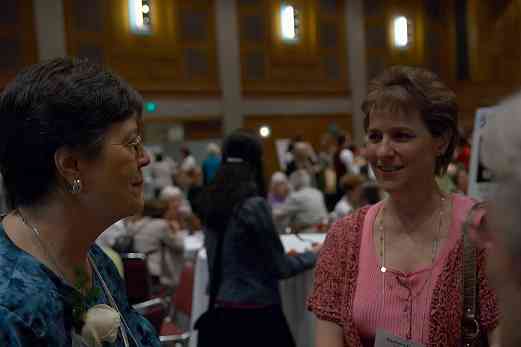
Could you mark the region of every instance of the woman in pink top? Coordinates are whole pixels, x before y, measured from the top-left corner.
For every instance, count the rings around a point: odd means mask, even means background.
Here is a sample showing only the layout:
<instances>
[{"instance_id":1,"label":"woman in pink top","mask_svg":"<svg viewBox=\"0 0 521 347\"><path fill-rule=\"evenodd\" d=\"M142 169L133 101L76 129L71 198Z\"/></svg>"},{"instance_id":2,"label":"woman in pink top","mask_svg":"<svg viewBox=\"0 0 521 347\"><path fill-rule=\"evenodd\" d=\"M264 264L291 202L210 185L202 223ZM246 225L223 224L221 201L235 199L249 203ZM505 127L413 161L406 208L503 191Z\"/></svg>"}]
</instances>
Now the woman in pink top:
<instances>
[{"instance_id":1,"label":"woman in pink top","mask_svg":"<svg viewBox=\"0 0 521 347\"><path fill-rule=\"evenodd\" d=\"M365 127L367 134L366 154L379 184L388 194L388 198L378 204L360 209L337 222L329 232L316 269L315 286L308 304L317 317L316 332L316 347L358 346L461 346L461 323L463 316L462 277L462 249L461 226L467 212L474 202L467 197L442 193L436 183L435 176L444 173L453 153L457 140L457 107L454 94L432 73L423 69L397 66L389 69L369 85L369 93L362 106L365 116ZM497 346L498 309L495 296L490 289L485 274L485 253L480 249L478 257L478 271L479 281L478 300L479 322L491 346Z\"/></svg>"}]
</instances>

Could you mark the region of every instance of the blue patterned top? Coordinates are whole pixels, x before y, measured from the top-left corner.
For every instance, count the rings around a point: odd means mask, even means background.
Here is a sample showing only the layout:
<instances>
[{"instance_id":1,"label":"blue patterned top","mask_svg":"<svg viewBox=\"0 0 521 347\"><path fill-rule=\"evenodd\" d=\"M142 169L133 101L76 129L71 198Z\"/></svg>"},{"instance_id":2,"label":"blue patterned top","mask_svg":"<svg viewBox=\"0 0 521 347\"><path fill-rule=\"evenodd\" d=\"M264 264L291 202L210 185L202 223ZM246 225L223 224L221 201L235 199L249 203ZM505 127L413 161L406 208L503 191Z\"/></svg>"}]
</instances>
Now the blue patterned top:
<instances>
[{"instance_id":1,"label":"blue patterned top","mask_svg":"<svg viewBox=\"0 0 521 347\"><path fill-rule=\"evenodd\" d=\"M72 315L72 301L74 289L63 281L51 271L33 257L16 246L7 236L0 223L0 347L17 347L21 346L34 347L71 347ZM90 254L116 302L136 341L139 345L135 346L133 339L129 337L131 347L160 347L160 342L152 325L129 305L126 295L124 283L117 270L111 261L98 246L93 245L90 250ZM100 289L101 294L91 306L104 303L109 305L109 300L104 294L99 279L94 276L94 285ZM104 347L112 346L123 347L124 343L120 334L115 344L104 343Z\"/></svg>"}]
</instances>

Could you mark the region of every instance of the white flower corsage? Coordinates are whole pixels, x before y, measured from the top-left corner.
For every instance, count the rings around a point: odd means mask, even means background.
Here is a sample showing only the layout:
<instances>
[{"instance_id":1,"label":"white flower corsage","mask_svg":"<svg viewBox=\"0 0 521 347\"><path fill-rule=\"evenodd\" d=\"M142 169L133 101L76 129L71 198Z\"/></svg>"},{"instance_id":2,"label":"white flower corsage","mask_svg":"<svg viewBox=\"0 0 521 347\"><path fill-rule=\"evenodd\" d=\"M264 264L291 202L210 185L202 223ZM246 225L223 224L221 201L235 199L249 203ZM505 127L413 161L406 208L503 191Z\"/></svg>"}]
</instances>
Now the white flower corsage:
<instances>
[{"instance_id":1,"label":"white flower corsage","mask_svg":"<svg viewBox=\"0 0 521 347\"><path fill-rule=\"evenodd\" d=\"M103 342L115 343L121 323L121 318L119 313L111 307L105 304L98 304L87 310L84 316L84 324L81 331L81 335L85 343L90 347L101 347Z\"/></svg>"}]
</instances>

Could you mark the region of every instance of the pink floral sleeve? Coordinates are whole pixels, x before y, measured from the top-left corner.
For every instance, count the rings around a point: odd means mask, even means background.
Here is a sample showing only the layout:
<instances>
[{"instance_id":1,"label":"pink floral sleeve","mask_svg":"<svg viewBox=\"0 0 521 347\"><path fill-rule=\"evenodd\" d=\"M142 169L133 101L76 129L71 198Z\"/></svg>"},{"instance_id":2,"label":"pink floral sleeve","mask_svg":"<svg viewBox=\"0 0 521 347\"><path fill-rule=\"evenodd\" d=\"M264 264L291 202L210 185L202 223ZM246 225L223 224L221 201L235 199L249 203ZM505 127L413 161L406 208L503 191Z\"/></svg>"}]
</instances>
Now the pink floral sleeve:
<instances>
[{"instance_id":1,"label":"pink floral sleeve","mask_svg":"<svg viewBox=\"0 0 521 347\"><path fill-rule=\"evenodd\" d=\"M357 251L353 252L357 244L359 236L358 232L354 232L353 228L359 229L363 223L363 217L368 209L363 209L349 215L336 222L329 231L324 244L321 250L315 272L314 285L312 293L308 300L308 309L313 312L319 319L333 322L341 326L345 324L346 312L349 306L346 300L352 284L356 284L357 266Z\"/></svg>"}]
</instances>

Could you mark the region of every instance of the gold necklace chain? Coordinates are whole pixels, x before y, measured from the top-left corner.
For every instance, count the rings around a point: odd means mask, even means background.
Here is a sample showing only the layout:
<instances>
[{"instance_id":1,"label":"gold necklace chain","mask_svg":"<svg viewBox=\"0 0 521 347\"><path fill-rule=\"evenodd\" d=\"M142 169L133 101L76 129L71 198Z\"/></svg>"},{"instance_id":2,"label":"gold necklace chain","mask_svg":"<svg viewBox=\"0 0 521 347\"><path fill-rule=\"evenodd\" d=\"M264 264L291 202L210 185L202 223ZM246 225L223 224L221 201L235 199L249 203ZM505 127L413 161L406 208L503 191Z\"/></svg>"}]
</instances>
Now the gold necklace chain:
<instances>
[{"instance_id":1,"label":"gold necklace chain","mask_svg":"<svg viewBox=\"0 0 521 347\"><path fill-rule=\"evenodd\" d=\"M65 271L61 267L58 262L50 251L46 246L41 237L39 230L32 224L26 219L19 209L16 209L16 214L20 219L25 226L30 230L48 259L52 264L56 270L57 274L64 282L69 282L66 280Z\"/></svg>"},{"instance_id":2,"label":"gold necklace chain","mask_svg":"<svg viewBox=\"0 0 521 347\"><path fill-rule=\"evenodd\" d=\"M424 282L419 291L413 296L412 289L408 288L410 295L410 299L411 301L420 295L429 283L429 291L432 284L432 273L439 246L439 241L443 219L443 210L445 198L442 194L439 210L439 221L437 230L432 246L431 265L428 278ZM385 274L388 270L385 264L385 232L383 227L383 223L385 210L385 204L382 208L382 213L379 226L380 238L380 262L381 260L380 271L382 274L382 306L385 306L384 299L385 301ZM407 337L408 341L412 339L412 306L409 313L409 327ZM424 327L421 328L421 337L422 343L424 338ZM424 309L423 320L425 323L426 313L427 309ZM403 285L401 281L397 278L398 282ZM425 306L427 307L427 302Z\"/></svg>"},{"instance_id":3,"label":"gold necklace chain","mask_svg":"<svg viewBox=\"0 0 521 347\"><path fill-rule=\"evenodd\" d=\"M385 265L386 258L385 255L385 235L384 224L385 208L385 204L382 208L382 212L379 225L380 241L380 262L381 260L380 271L383 273L387 272L388 269ZM443 214L443 208L445 200L445 197L441 196L441 203L439 209L439 222L436 234L435 233L435 238L433 241L432 249L431 264L433 264L435 260L438 251L439 243L439 239L441 231L442 220Z\"/></svg>"},{"instance_id":4,"label":"gold necklace chain","mask_svg":"<svg viewBox=\"0 0 521 347\"><path fill-rule=\"evenodd\" d=\"M104 291L108 299L110 304L120 315L123 323L120 327L120 331L123 339L124 344L126 347L130 346L127 334L126 329L130 332L129 328L125 320L102 277L96 266L89 254L88 259L89 263L92 267L101 283ZM49 260L57 270L59 276L65 283L66 281L65 272L61 269L56 260L48 249L45 244L41 238L39 230L25 218L19 209L17 209L16 213L19 217L25 226L29 228L32 232L39 244ZM133 335L130 333L130 335L135 345L138 346L138 345Z\"/></svg>"}]
</instances>

